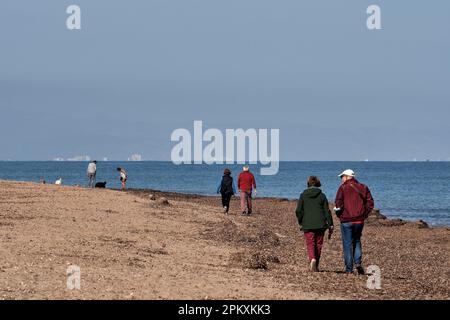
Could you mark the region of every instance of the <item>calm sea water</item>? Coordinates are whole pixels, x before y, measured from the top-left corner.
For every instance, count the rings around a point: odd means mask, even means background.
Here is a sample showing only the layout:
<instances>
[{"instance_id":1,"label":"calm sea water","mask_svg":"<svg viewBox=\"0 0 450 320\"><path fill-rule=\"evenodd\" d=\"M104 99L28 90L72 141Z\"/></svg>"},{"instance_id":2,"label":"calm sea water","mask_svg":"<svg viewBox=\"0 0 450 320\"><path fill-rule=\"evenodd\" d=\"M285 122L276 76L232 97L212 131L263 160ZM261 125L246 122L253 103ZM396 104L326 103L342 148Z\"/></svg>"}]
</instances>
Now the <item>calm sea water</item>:
<instances>
[{"instance_id":1,"label":"calm sea water","mask_svg":"<svg viewBox=\"0 0 450 320\"><path fill-rule=\"evenodd\" d=\"M316 175L321 178L325 194L332 201L341 180L336 176L345 169L350 168L357 172L359 180L369 186L373 194L377 208L389 217L410 220L422 219L433 225L450 225L450 162L281 162L279 174L272 176L260 176L258 165L252 166L251 170L256 175L259 197L279 197L296 199L304 188L308 175ZM210 195L214 194L225 165L175 165L170 162L150 162L98 162L97 181L107 181L107 188L120 188L120 183L116 167L121 166L127 170L129 177L128 188L148 188L169 191ZM0 162L0 179L38 182L43 177L48 183L52 183L61 176L64 185L86 185L86 174L87 162ZM235 178L241 169L240 165L229 166Z\"/></svg>"}]
</instances>

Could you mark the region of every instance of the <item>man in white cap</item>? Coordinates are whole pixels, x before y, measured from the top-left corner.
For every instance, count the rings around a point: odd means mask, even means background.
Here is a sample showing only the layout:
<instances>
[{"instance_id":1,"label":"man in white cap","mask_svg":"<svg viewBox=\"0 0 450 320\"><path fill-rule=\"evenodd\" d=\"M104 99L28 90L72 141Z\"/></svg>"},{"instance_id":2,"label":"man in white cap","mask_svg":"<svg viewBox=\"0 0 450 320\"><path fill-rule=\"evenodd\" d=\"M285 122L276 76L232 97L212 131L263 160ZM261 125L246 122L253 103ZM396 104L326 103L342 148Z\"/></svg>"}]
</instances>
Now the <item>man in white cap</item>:
<instances>
[{"instance_id":1,"label":"man in white cap","mask_svg":"<svg viewBox=\"0 0 450 320\"><path fill-rule=\"evenodd\" d=\"M342 179L342 183L337 192L335 202L335 206L334 210L341 222L341 232L346 273L352 273L354 264L358 274L364 274L364 270L362 266L362 257L361 238L365 220L374 208L374 202L369 188L365 185L357 181L355 172L351 169L347 169L338 176Z\"/></svg>"},{"instance_id":2,"label":"man in white cap","mask_svg":"<svg viewBox=\"0 0 450 320\"><path fill-rule=\"evenodd\" d=\"M256 187L256 182L253 174L249 170L249 166L244 164L243 169L238 178L238 189L240 193L241 205L241 211L244 216L245 214L250 215L252 212L252 189L254 189L255 193L257 192Z\"/></svg>"}]
</instances>

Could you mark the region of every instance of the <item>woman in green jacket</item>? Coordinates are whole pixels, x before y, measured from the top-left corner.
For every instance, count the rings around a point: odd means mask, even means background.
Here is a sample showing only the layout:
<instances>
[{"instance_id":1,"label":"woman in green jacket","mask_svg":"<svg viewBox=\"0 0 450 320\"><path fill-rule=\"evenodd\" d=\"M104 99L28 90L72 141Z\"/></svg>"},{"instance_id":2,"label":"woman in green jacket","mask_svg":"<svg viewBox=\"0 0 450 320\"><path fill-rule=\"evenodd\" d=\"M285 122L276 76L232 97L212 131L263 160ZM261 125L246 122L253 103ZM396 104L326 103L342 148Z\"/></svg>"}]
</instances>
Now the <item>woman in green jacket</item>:
<instances>
[{"instance_id":1,"label":"woman in green jacket","mask_svg":"<svg viewBox=\"0 0 450 320\"><path fill-rule=\"evenodd\" d=\"M309 267L311 271L318 271L318 267L321 255L321 251L323 243L325 231L329 228L329 236L330 238L333 231L333 220L329 208L328 201L324 193L320 190L321 184L319 178L315 176L309 176L307 183L307 188L301 193L296 210L297 219L300 226L304 233L309 259Z\"/></svg>"}]
</instances>

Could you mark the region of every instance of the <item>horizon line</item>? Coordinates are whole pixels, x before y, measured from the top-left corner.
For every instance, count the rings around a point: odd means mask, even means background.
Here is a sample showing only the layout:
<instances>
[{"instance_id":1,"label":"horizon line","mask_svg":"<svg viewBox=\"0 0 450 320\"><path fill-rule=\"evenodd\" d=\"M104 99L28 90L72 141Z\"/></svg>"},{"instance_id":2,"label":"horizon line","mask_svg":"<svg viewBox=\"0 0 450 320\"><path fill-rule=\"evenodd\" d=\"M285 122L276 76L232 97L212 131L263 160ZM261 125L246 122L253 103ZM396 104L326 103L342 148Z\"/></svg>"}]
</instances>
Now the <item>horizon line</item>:
<instances>
[{"instance_id":1,"label":"horizon line","mask_svg":"<svg viewBox=\"0 0 450 320\"><path fill-rule=\"evenodd\" d=\"M284 162L450 162L450 159L437 160L433 159L428 159L420 160L415 160L288 160L272 161L281 163ZM170 160L141 160L137 161L135 160L105 160L107 161L94 159L92 160L24 160L0 159L0 162L75 162L79 162L83 163L95 161L100 162L173 162ZM224 160L224 163L218 165L241 165L244 163L226 163ZM185 165L192 165L195 163L182 163ZM250 165L262 165L258 162ZM217 163L213 163L212 165L217 165ZM207 163L202 163L203 166Z\"/></svg>"}]
</instances>

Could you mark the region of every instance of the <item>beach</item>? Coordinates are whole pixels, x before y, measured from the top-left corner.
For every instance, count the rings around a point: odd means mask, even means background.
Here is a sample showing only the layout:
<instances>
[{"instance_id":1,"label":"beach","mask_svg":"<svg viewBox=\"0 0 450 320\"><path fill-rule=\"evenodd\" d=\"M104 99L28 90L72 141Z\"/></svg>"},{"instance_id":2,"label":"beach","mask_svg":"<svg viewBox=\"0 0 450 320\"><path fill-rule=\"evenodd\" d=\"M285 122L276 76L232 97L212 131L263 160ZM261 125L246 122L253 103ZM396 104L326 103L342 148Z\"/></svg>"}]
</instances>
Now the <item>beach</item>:
<instances>
[{"instance_id":1,"label":"beach","mask_svg":"<svg viewBox=\"0 0 450 320\"><path fill-rule=\"evenodd\" d=\"M219 197L180 194L146 190L131 190L123 192L109 189L89 189L80 187L47 185L25 182L0 181L0 299L446 299L450 299L450 227L428 228L424 224L372 217L366 222L362 241L364 266L375 265L381 269L381 289L367 289L367 277L343 274L342 247L338 219L334 216L336 230L331 240L325 240L320 273L311 273L308 269L307 256L303 236L299 229L294 212L297 203L286 199L254 198L254 215L240 216L237 197L232 199L230 215L223 215ZM81 273L81 289L68 290L67 285L67 267L79 266ZM167 198L168 203L161 202L161 197ZM150 194L157 200L150 200Z\"/></svg>"}]
</instances>

